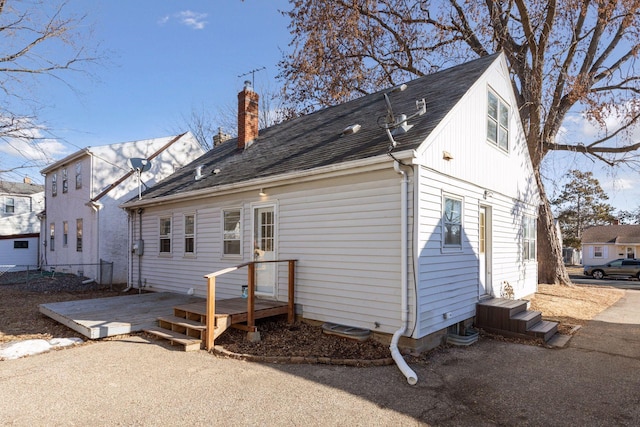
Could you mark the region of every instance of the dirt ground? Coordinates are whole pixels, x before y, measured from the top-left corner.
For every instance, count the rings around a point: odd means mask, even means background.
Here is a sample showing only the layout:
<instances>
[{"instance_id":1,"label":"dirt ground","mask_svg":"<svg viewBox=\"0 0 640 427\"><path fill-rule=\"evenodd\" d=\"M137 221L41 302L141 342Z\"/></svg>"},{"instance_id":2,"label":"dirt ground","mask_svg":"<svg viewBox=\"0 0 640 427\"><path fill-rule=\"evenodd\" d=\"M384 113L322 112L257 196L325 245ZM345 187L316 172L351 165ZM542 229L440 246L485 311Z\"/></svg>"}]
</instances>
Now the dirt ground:
<instances>
[{"instance_id":1,"label":"dirt ground","mask_svg":"<svg viewBox=\"0 0 640 427\"><path fill-rule=\"evenodd\" d=\"M0 277L0 344L15 341L39 338L48 340L54 338L85 337L40 313L38 306L44 303L115 296L124 294L107 286L81 284L83 280L74 276L43 277L30 280L27 286L18 275L7 273ZM216 342L233 352L267 356L296 356L370 360L390 357L388 347L374 340L363 342L323 334L320 327L300 322L290 325L279 319L274 321L267 321L257 325L263 339L259 344L247 343L244 332L232 329L224 333ZM616 288L575 285L570 287L564 286L539 285L538 291L531 300L531 308L542 312L545 319L560 322L560 333L574 333L577 325L582 325L621 298L625 291Z\"/></svg>"}]
</instances>

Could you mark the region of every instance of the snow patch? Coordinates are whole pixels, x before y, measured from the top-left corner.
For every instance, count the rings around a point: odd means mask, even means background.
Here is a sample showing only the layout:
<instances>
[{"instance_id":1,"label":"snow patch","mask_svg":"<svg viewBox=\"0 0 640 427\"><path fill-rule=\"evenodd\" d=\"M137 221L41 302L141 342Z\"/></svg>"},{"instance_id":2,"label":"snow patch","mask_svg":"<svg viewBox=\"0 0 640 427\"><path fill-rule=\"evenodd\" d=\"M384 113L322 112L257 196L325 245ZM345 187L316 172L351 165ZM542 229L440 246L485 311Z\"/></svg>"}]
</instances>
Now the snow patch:
<instances>
[{"instance_id":1,"label":"snow patch","mask_svg":"<svg viewBox=\"0 0 640 427\"><path fill-rule=\"evenodd\" d=\"M7 344L0 345L0 360L6 360L17 359L25 356L37 354L49 351L53 349L75 345L85 342L79 338L55 338L50 340L38 339L27 340L7 343Z\"/></svg>"}]
</instances>

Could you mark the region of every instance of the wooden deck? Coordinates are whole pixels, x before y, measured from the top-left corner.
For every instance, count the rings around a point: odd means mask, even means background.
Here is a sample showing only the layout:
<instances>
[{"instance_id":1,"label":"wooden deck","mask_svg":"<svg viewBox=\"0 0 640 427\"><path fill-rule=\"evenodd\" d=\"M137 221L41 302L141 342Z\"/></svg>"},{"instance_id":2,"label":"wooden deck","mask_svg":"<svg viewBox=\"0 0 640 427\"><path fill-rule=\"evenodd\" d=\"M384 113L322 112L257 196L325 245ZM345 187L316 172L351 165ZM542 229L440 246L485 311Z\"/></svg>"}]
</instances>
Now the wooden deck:
<instances>
[{"instance_id":1,"label":"wooden deck","mask_svg":"<svg viewBox=\"0 0 640 427\"><path fill-rule=\"evenodd\" d=\"M241 298L231 298L233 299L216 300L215 305L215 315L227 315L231 317L230 325L246 322L248 317L247 306L247 299ZM254 305L254 319L270 317L288 313L288 303L261 299L256 299ZM206 314L206 301L202 301L176 306L174 310L189 313L197 313L201 318L204 323ZM194 321L200 319L190 319Z\"/></svg>"},{"instance_id":2,"label":"wooden deck","mask_svg":"<svg viewBox=\"0 0 640 427\"><path fill-rule=\"evenodd\" d=\"M173 306L203 301L205 299L186 295L162 292L112 297L41 304L39 308L40 312L91 339L95 339L141 331L145 328L157 324L157 317L172 313Z\"/></svg>"},{"instance_id":3,"label":"wooden deck","mask_svg":"<svg viewBox=\"0 0 640 427\"><path fill-rule=\"evenodd\" d=\"M159 317L166 316L177 311L199 315L202 319L190 319L202 321L206 315L206 300L202 298L165 292L158 292L114 297L60 302L43 304L39 306L40 312L91 339L98 339L116 335L138 332L157 325ZM215 311L216 315L230 316L230 324L239 324L247 321L247 300L242 298L216 300ZM255 299L255 319L269 317L287 313L287 302L283 302Z\"/></svg>"}]
</instances>

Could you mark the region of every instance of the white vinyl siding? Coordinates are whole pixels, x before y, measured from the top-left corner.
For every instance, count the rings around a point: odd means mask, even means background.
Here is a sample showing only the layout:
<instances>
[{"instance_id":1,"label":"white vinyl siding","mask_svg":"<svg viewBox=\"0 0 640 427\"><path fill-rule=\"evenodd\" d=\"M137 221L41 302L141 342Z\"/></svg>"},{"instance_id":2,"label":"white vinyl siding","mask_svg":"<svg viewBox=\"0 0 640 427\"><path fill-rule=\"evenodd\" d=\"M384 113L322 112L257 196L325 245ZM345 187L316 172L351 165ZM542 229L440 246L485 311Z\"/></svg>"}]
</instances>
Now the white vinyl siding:
<instances>
[{"instance_id":1,"label":"white vinyl siding","mask_svg":"<svg viewBox=\"0 0 640 427\"><path fill-rule=\"evenodd\" d=\"M520 297L534 292L537 280L536 263L523 263L521 243L516 237L521 234L523 213L534 216L535 209L533 205L514 204L513 198L494 195L488 200L484 198L484 188L439 174L426 168L420 168L419 219L416 253L418 257L418 327L413 337L424 336L474 316L479 294L479 209L480 204L491 203L492 255L492 289L497 290L501 281L508 280ZM457 253L442 253L444 243L443 204L445 200L442 191L446 194L456 194L463 198L461 248ZM452 313L450 319L444 319L445 313Z\"/></svg>"},{"instance_id":2,"label":"white vinyl siding","mask_svg":"<svg viewBox=\"0 0 640 427\"><path fill-rule=\"evenodd\" d=\"M265 203L277 202L276 231L276 249L279 259L296 259L296 303L302 316L310 320L329 321L391 334L400 327L400 193L399 179L390 162L388 169L347 178L335 178L316 183L288 185L269 192L269 200L260 199L253 191L186 203L166 204L161 207L148 208L143 216L143 237L151 242L153 234L152 217L167 216L187 208L198 211L198 259L164 259L145 257L142 262L143 275L151 289L184 292L193 286L197 295L206 296L206 274L250 261L253 255L251 251L244 251L242 259L227 259L222 256L223 212L234 206L241 210L242 247L252 247L252 207ZM240 297L241 287L247 280L247 267L216 278L216 298ZM287 263L278 264L278 280L275 298L284 302L287 297Z\"/></svg>"}]
</instances>

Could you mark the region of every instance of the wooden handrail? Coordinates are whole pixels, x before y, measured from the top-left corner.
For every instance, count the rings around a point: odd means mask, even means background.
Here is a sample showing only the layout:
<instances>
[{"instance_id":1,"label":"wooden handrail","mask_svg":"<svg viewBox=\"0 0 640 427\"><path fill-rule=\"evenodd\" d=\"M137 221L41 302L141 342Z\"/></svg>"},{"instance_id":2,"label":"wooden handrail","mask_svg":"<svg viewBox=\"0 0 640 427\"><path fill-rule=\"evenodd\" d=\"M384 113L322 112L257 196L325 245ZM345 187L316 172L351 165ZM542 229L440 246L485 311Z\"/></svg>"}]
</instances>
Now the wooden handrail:
<instances>
[{"instance_id":1,"label":"wooden handrail","mask_svg":"<svg viewBox=\"0 0 640 427\"><path fill-rule=\"evenodd\" d=\"M205 347L209 352L213 347L214 343L215 321L215 289L216 277L232 272L244 267L248 267L248 285L247 308L247 327L251 328L255 328L255 264L262 263L271 263L288 262L288 297L287 308L288 316L287 321L292 324L295 319L295 303L294 299L295 291L295 262L298 260L271 260L267 261L252 261L227 268L203 276L207 279L206 323Z\"/></svg>"}]
</instances>

